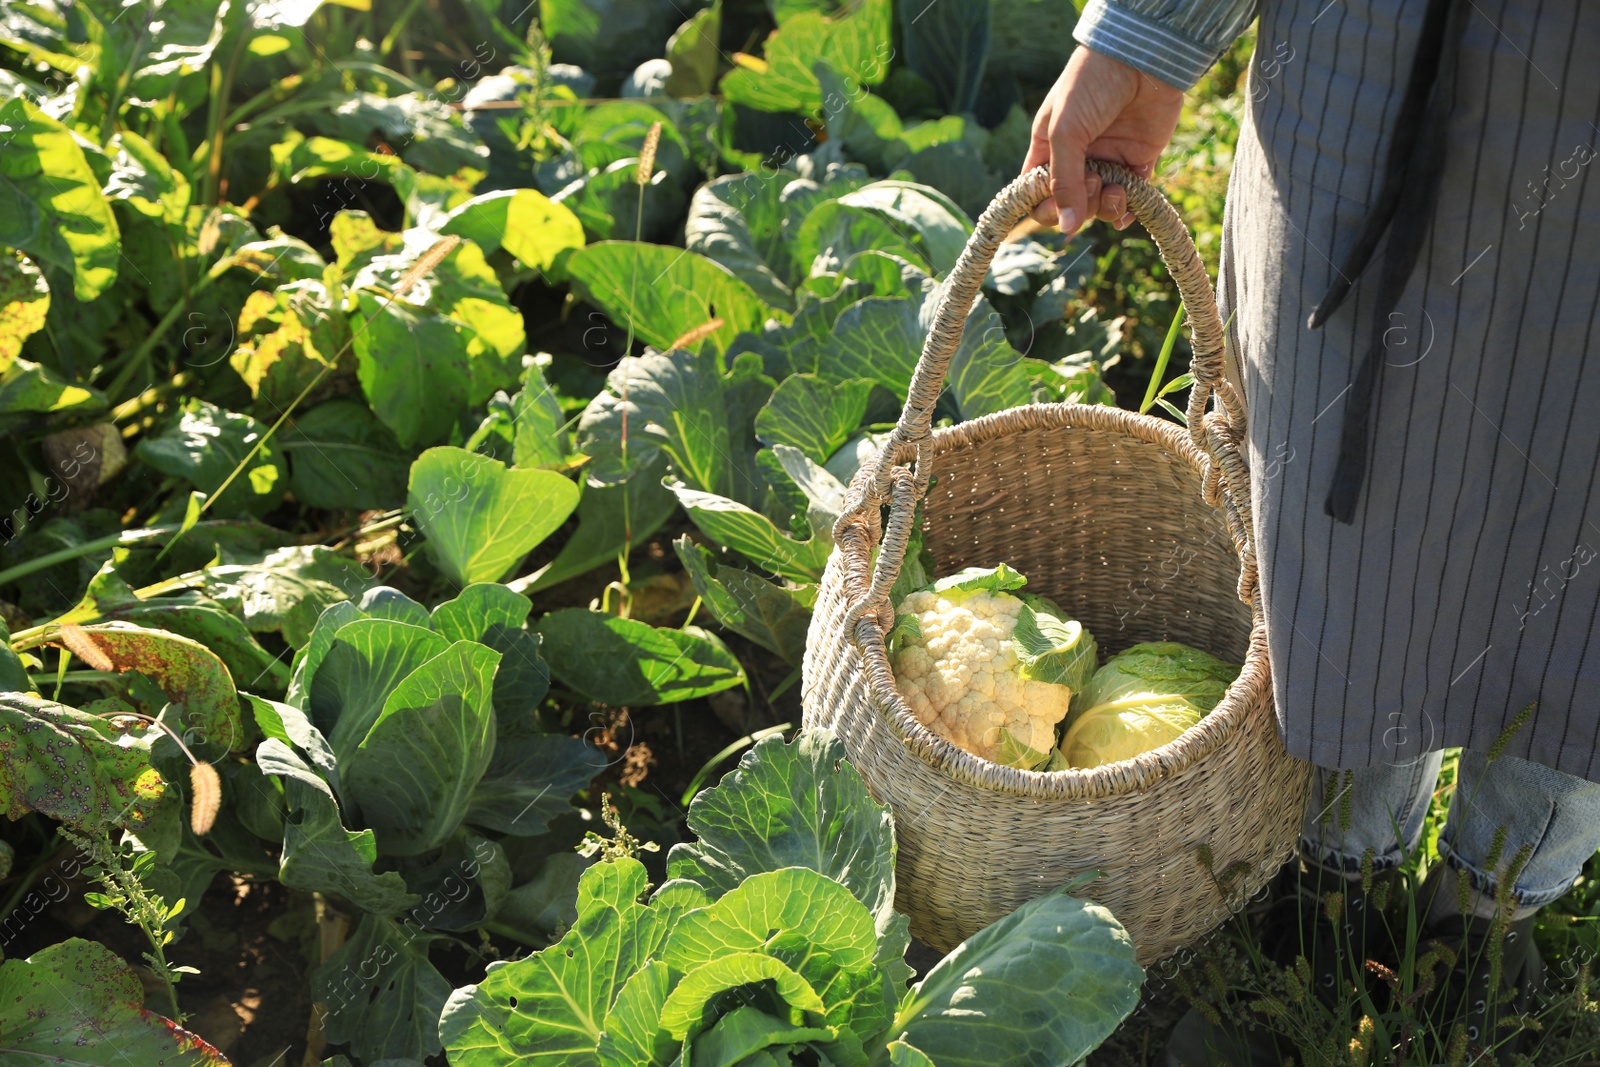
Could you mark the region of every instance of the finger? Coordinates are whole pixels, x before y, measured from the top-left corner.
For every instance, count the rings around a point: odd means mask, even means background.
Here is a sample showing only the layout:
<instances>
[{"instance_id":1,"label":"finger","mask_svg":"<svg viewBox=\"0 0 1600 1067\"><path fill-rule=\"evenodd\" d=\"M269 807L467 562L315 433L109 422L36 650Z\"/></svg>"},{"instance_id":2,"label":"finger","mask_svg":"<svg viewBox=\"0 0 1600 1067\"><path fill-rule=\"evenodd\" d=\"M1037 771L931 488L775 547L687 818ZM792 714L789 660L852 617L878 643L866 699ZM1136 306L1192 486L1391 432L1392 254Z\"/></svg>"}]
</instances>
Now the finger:
<instances>
[{"instance_id":1,"label":"finger","mask_svg":"<svg viewBox=\"0 0 1600 1067\"><path fill-rule=\"evenodd\" d=\"M1070 236L1090 217L1087 210L1088 200L1085 176L1085 143L1075 132L1058 123L1050 133L1053 200L1058 212L1058 225L1063 233Z\"/></svg>"},{"instance_id":2,"label":"finger","mask_svg":"<svg viewBox=\"0 0 1600 1067\"><path fill-rule=\"evenodd\" d=\"M1136 220L1133 214L1130 211L1115 221L1114 226L1119 231L1124 230Z\"/></svg>"},{"instance_id":3,"label":"finger","mask_svg":"<svg viewBox=\"0 0 1600 1067\"><path fill-rule=\"evenodd\" d=\"M1051 99L1047 99L1041 106L1034 120L1029 148L1020 173L1027 173L1036 167L1051 162L1051 145L1049 131L1054 121L1055 109ZM1057 222L1058 214L1055 202L1051 199L1045 199L1030 212L1031 217L1041 225L1052 226Z\"/></svg>"},{"instance_id":4,"label":"finger","mask_svg":"<svg viewBox=\"0 0 1600 1067\"><path fill-rule=\"evenodd\" d=\"M1024 174L1038 166L1049 162L1051 147L1049 129L1053 123L1055 110L1050 100L1045 100L1034 120L1028 149L1020 173Z\"/></svg>"},{"instance_id":5,"label":"finger","mask_svg":"<svg viewBox=\"0 0 1600 1067\"><path fill-rule=\"evenodd\" d=\"M1104 193L1104 183L1099 174L1094 170L1086 169L1084 175L1085 201L1085 212L1082 217L1085 223L1096 217L1099 211L1099 205Z\"/></svg>"},{"instance_id":6,"label":"finger","mask_svg":"<svg viewBox=\"0 0 1600 1067\"><path fill-rule=\"evenodd\" d=\"M1128 213L1126 193L1121 185L1114 184L1105 186L1101 193L1098 203L1097 217L1103 220L1114 224Z\"/></svg>"}]
</instances>

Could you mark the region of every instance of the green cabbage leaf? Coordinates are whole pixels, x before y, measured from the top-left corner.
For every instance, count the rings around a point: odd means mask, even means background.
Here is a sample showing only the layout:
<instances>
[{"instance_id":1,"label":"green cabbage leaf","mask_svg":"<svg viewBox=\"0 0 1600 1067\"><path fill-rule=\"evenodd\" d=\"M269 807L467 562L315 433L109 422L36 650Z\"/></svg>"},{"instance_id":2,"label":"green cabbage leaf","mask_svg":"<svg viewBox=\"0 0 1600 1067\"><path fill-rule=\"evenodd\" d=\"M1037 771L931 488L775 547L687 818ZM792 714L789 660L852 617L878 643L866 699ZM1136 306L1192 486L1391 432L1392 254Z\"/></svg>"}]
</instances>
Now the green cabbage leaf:
<instances>
[{"instance_id":1,"label":"green cabbage leaf","mask_svg":"<svg viewBox=\"0 0 1600 1067\"><path fill-rule=\"evenodd\" d=\"M1241 669L1200 650L1174 642L1154 642L1136 645L1111 658L1075 696L1060 750L1072 767L1088 768L1132 758L1172 741L1210 712L1220 701Z\"/></svg>"}]
</instances>

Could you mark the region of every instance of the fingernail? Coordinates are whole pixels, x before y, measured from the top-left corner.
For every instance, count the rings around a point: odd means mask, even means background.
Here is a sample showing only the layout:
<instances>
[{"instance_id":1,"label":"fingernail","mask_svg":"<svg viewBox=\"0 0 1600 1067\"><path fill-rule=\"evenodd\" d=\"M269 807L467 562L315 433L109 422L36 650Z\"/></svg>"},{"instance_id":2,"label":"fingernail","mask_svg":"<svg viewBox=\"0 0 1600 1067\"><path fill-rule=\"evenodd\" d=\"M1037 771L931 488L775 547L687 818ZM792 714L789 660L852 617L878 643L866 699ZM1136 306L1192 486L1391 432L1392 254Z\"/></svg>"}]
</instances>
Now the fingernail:
<instances>
[{"instance_id":1,"label":"fingernail","mask_svg":"<svg viewBox=\"0 0 1600 1067\"><path fill-rule=\"evenodd\" d=\"M1077 217L1074 209L1068 209L1060 214L1059 223L1059 227L1062 233L1069 235L1075 232L1077 228Z\"/></svg>"}]
</instances>

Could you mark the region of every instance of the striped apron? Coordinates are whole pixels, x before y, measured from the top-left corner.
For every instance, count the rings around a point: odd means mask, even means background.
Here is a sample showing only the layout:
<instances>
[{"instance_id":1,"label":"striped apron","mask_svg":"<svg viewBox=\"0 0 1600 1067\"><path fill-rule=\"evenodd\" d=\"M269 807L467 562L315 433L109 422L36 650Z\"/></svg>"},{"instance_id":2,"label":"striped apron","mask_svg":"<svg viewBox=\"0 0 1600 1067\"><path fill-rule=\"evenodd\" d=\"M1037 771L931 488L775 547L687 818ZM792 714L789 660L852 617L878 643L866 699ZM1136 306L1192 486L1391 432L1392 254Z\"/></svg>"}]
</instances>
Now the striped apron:
<instances>
[{"instance_id":1,"label":"striped apron","mask_svg":"<svg viewBox=\"0 0 1600 1067\"><path fill-rule=\"evenodd\" d=\"M1405 90L1425 7L1419 0L1263 0L1247 107L1228 191L1219 292L1229 327L1230 368L1248 403L1257 543L1280 728L1291 753L1325 766L1352 767L1403 761L1448 745L1488 750L1530 701L1538 707L1502 751L1599 782L1600 680L1600 358L1590 359L1600 341L1600 146L1600 5L1573 0L1465 0L1437 200L1414 268L1398 299L1379 300L1380 270L1363 273L1340 309L1315 331L1306 320L1335 277L1381 185L1393 122ZM1358 361L1379 334L1383 366L1370 399L1365 474L1351 524L1335 522L1325 511Z\"/></svg>"}]
</instances>

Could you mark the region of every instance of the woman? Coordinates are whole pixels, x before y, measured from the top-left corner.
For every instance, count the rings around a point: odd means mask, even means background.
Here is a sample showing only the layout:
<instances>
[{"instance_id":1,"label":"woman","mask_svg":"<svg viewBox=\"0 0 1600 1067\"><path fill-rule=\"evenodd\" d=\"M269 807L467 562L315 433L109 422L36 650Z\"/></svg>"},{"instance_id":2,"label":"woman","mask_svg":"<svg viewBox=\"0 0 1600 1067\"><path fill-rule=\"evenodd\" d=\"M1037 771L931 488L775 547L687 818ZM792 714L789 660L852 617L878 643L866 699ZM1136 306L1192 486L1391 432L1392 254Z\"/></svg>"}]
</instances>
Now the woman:
<instances>
[{"instance_id":1,"label":"woman","mask_svg":"<svg viewBox=\"0 0 1600 1067\"><path fill-rule=\"evenodd\" d=\"M1227 200L1219 293L1229 325L1229 369L1248 404L1256 534L1280 729L1289 752L1319 766L1301 843L1309 894L1342 891L1345 913L1285 954L1308 954L1325 990L1334 987L1333 958L1367 959L1361 864L1392 871L1416 844L1444 747L1466 748L1440 849L1457 875L1436 871L1426 933L1463 951L1440 991L1443 1035L1459 1024L1474 1045L1505 1059L1516 1039L1486 983L1485 942L1503 936L1505 984L1528 984L1538 973L1528 934L1533 912L1566 892L1600 843L1600 496L1600 320L1600 180L1590 168L1600 137L1600 6L1571 0L1090 0L1075 33L1080 45L1037 114L1026 168L1050 163L1055 197L1038 214L1070 233L1095 217L1128 226L1124 191L1084 172L1085 157L1117 160L1148 176L1177 124L1183 94L1258 15L1257 53ZM1198 1044L1223 1042L1190 1019L1172 1044L1194 1066ZM1511 912L1509 929L1494 922L1497 895Z\"/></svg>"}]
</instances>

